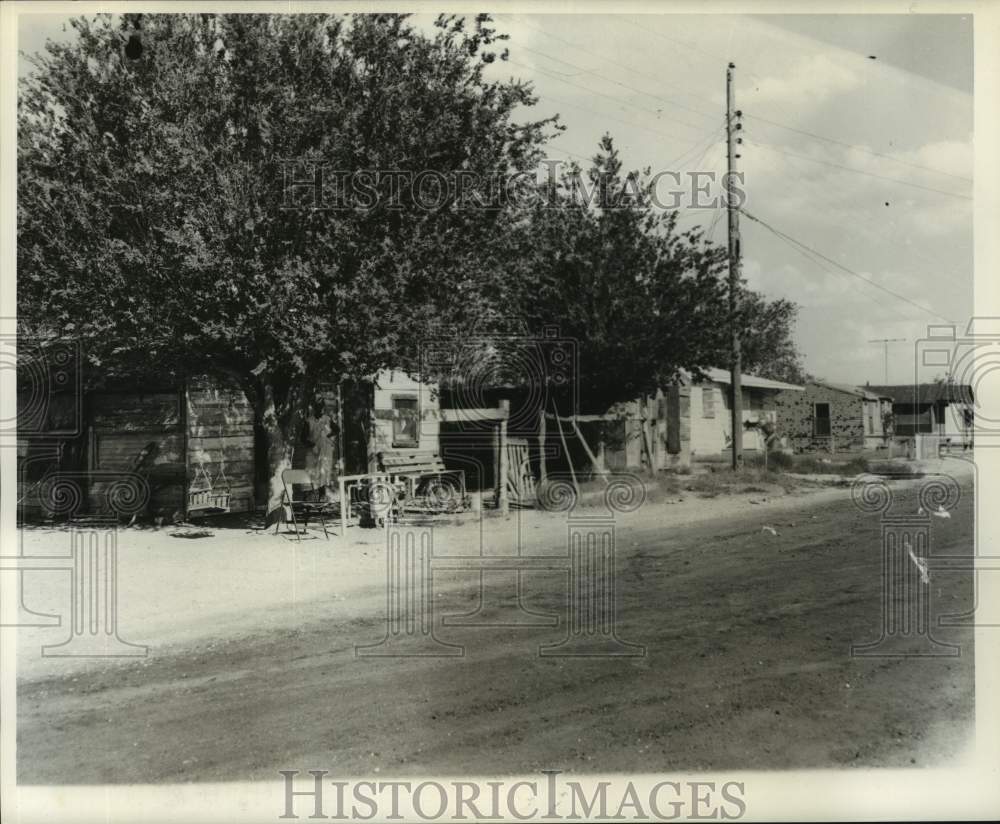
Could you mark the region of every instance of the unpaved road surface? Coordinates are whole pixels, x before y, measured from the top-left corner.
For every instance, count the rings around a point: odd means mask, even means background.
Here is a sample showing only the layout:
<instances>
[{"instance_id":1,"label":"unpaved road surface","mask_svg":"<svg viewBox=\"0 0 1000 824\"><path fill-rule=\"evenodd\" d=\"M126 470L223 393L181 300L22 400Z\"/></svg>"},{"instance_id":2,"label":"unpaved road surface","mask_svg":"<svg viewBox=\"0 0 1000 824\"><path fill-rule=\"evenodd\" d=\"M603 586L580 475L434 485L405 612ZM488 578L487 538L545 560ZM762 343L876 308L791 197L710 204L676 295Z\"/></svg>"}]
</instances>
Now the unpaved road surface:
<instances>
[{"instance_id":1,"label":"unpaved road surface","mask_svg":"<svg viewBox=\"0 0 1000 824\"><path fill-rule=\"evenodd\" d=\"M618 635L647 649L637 658L539 658L537 646L559 641L563 627L438 627L441 639L467 647L459 658L357 658L354 645L376 643L384 634L384 600L360 599L355 614L257 633L245 632L185 645L140 661L18 683L18 781L28 784L140 783L276 779L278 769L328 769L340 776L491 775L553 769L579 772L941 765L961 755L973 725L974 667L971 629L935 628L937 639L962 645L959 657L858 658L850 655L851 644L877 639L882 625L880 519L860 513L846 497L781 513L767 512L684 528L622 528L618 535ZM974 528L971 483L950 520L932 519L934 554L972 554ZM931 572L930 595L934 615L960 613L973 607L972 573ZM476 573L451 570L435 577L437 615L472 611L479 597ZM524 574L524 604L533 611L561 613L567 577L556 570ZM896 507L917 512L913 490L898 493Z\"/></svg>"}]
</instances>

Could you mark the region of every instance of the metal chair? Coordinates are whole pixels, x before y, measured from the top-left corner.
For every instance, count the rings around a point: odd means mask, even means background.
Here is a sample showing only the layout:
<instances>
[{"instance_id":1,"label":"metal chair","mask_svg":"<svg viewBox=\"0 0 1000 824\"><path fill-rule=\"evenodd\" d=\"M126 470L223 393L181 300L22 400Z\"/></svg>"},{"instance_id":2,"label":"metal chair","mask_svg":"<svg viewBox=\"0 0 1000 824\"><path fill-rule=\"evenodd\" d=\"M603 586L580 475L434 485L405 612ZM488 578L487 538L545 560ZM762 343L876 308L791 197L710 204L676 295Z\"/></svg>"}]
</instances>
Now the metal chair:
<instances>
[{"instance_id":1,"label":"metal chair","mask_svg":"<svg viewBox=\"0 0 1000 824\"><path fill-rule=\"evenodd\" d=\"M327 540L329 535L326 524L326 517L333 514L337 505L321 497L322 490L316 487L308 471L299 469L286 469L281 474L283 488L282 505L290 513L297 540L301 541L301 535L298 528L298 519L300 515L303 520L303 529L307 529L310 518L315 516L320 522ZM296 498L296 488L303 489L304 493ZM280 521L276 525L275 534L277 534Z\"/></svg>"}]
</instances>

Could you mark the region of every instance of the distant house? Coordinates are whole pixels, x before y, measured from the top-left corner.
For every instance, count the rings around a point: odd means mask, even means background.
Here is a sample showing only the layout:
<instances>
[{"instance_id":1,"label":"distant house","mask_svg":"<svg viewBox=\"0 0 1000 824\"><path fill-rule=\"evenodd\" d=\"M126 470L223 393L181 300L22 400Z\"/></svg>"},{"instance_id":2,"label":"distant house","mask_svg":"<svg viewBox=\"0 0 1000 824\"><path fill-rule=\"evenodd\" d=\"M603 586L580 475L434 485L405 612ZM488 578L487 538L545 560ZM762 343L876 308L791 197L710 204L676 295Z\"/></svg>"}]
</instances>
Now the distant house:
<instances>
[{"instance_id":1,"label":"distant house","mask_svg":"<svg viewBox=\"0 0 1000 824\"><path fill-rule=\"evenodd\" d=\"M781 392L776 399L778 437L787 438L789 445L798 451L822 450L826 451L881 448L887 445L892 434L892 398L877 387L863 387L819 381L810 381L801 392Z\"/></svg>"},{"instance_id":2,"label":"distant house","mask_svg":"<svg viewBox=\"0 0 1000 824\"><path fill-rule=\"evenodd\" d=\"M690 450L692 460L718 460L732 444L730 371L713 368L705 370L705 378L700 381L687 380L690 390ZM744 373L741 377L742 390L743 448L751 452L764 449L765 435L754 425L768 421L777 426L777 435L781 434L777 418L777 398L783 395L794 396L803 394L803 387Z\"/></svg>"},{"instance_id":3,"label":"distant house","mask_svg":"<svg viewBox=\"0 0 1000 824\"><path fill-rule=\"evenodd\" d=\"M919 384L871 386L870 390L891 398L896 435L909 436L920 434L933 434L967 443L971 441L973 426L973 411L974 399L971 386L949 382Z\"/></svg>"}]
</instances>

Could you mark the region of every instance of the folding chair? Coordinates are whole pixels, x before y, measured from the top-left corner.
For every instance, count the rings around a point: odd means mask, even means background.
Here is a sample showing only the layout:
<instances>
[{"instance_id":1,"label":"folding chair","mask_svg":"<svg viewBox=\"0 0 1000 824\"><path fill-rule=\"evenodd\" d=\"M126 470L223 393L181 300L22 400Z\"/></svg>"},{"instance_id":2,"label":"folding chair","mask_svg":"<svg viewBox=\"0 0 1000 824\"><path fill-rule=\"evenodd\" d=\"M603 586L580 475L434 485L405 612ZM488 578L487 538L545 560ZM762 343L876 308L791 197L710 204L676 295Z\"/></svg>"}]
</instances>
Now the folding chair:
<instances>
[{"instance_id":1,"label":"folding chair","mask_svg":"<svg viewBox=\"0 0 1000 824\"><path fill-rule=\"evenodd\" d=\"M336 507L334 503L322 499L321 490L316 487L307 471L299 469L285 469L281 475L283 487L282 504L291 515L297 538L301 542L301 536L298 529L298 516L303 518L303 529L307 529L310 517L314 516L320 521L327 541L329 537L325 521L326 517L332 514ZM297 487L303 490L299 497L295 497ZM275 534L277 534L281 521L276 524Z\"/></svg>"}]
</instances>

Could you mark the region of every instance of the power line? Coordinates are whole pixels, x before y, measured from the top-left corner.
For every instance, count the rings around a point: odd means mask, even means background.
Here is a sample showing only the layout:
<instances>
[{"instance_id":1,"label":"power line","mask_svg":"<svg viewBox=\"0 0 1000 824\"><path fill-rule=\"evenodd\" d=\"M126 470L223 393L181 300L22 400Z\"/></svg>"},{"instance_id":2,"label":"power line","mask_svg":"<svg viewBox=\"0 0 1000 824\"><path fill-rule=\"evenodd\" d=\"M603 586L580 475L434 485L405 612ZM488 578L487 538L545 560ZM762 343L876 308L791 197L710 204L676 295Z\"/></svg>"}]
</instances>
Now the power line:
<instances>
[{"instance_id":1,"label":"power line","mask_svg":"<svg viewBox=\"0 0 1000 824\"><path fill-rule=\"evenodd\" d=\"M959 199L973 201L972 197L911 182L870 172L853 167L835 163L788 151L769 144L746 139L749 144L788 156L839 169L894 183Z\"/></svg>"},{"instance_id":2,"label":"power line","mask_svg":"<svg viewBox=\"0 0 1000 824\"><path fill-rule=\"evenodd\" d=\"M579 70L580 73L593 75L623 88L636 94L647 96L678 108L706 117L716 119L714 115L707 114L676 103L670 100L626 84L593 70L582 67L560 58L556 58L543 52L521 45L521 49L540 56L544 58ZM694 128L703 128L703 125L690 124L685 121L673 120L676 122Z\"/></svg>"},{"instance_id":3,"label":"power line","mask_svg":"<svg viewBox=\"0 0 1000 824\"><path fill-rule=\"evenodd\" d=\"M775 120L747 113L749 117L772 126L815 139L857 150L867 154L918 169L950 177L966 182L973 183L972 179L936 168L904 160L885 153L879 152L860 145L839 140L785 124ZM623 17L615 17L617 21L625 23L653 35L700 53L714 60L727 60L724 56L710 52L642 25ZM748 71L749 76L762 80L760 76ZM622 64L618 64L627 70L640 73ZM706 114L690 108L688 110L707 116Z\"/></svg>"},{"instance_id":4,"label":"power line","mask_svg":"<svg viewBox=\"0 0 1000 824\"><path fill-rule=\"evenodd\" d=\"M830 268L824 264L822 260L784 237L777 235L778 239L803 257L808 261L821 270L849 282L849 278L846 274ZM877 303L904 320L911 320L911 318L900 311L893 306L884 304L880 301L876 300Z\"/></svg>"},{"instance_id":5,"label":"power line","mask_svg":"<svg viewBox=\"0 0 1000 824\"><path fill-rule=\"evenodd\" d=\"M533 67L508 59L508 63L533 71L537 71L558 81L596 95L607 98L620 105L624 102L619 98L598 92L591 88L577 83L572 83L563 76L552 70L539 67ZM527 51L541 55L547 59L580 69L582 73L591 73L622 87L641 95L652 96L647 93L585 69L557 58L552 57L526 47L520 47ZM634 108L659 118L662 112L632 103L626 103ZM682 120L672 119L670 122L697 130L704 128L704 124L692 124Z\"/></svg>"},{"instance_id":6,"label":"power line","mask_svg":"<svg viewBox=\"0 0 1000 824\"><path fill-rule=\"evenodd\" d=\"M914 168L943 175L967 182L972 183L972 179L927 166L906 161L888 154L875 151L860 145L838 140L797 128L766 118L748 113L747 117L785 130L840 146L857 150L872 156L887 159Z\"/></svg>"},{"instance_id":7,"label":"power line","mask_svg":"<svg viewBox=\"0 0 1000 824\"><path fill-rule=\"evenodd\" d=\"M557 146L548 147L580 160L590 163L593 161L593 157L587 157L573 152L564 148Z\"/></svg>"},{"instance_id":8,"label":"power line","mask_svg":"<svg viewBox=\"0 0 1000 824\"><path fill-rule=\"evenodd\" d=\"M599 59L637 75L680 90L684 96L698 97L687 92L679 85L661 77L644 72L608 57L590 52ZM524 15L508 15L547 37L558 41L577 49L585 49L582 44L556 35L541 27L528 22ZM634 91L654 98L674 107L705 117L714 119L717 115L677 103L676 101L648 92L625 86ZM611 82L618 82L592 69L585 69L562 60L557 61L578 69L584 73L594 74ZM528 47L523 45L519 47L537 53ZM557 60L549 55L543 54L550 59Z\"/></svg>"},{"instance_id":9,"label":"power line","mask_svg":"<svg viewBox=\"0 0 1000 824\"><path fill-rule=\"evenodd\" d=\"M880 240L887 240L895 246L908 254L912 254L916 250L911 246L905 245L898 240L893 232L888 232L880 236ZM859 228L868 235L872 232L873 226L871 222L856 219L851 212L842 215L851 222L852 226ZM919 254L931 257L941 266L947 269L954 264L946 262L931 248L925 247ZM799 178L805 185L826 186L822 182L815 179L811 179L799 174ZM833 223L851 232L845 224L833 220L828 212L824 214L824 221ZM788 164L788 169L801 169L793 159ZM787 170L783 168L783 175Z\"/></svg>"},{"instance_id":10,"label":"power line","mask_svg":"<svg viewBox=\"0 0 1000 824\"><path fill-rule=\"evenodd\" d=\"M616 16L614 19L632 26L640 30L682 46L693 51L697 51L713 60L727 60L723 56L712 53L684 41L674 38L622 16Z\"/></svg>"},{"instance_id":11,"label":"power line","mask_svg":"<svg viewBox=\"0 0 1000 824\"><path fill-rule=\"evenodd\" d=\"M787 238L780 235L776 235L781 242L784 243L815 266L828 274L834 275L847 281L848 277L846 274L830 268L825 265L821 259L815 256L805 249L792 242ZM911 318L898 310L893 306L887 305L877 301L881 306L905 320L911 320Z\"/></svg>"},{"instance_id":12,"label":"power line","mask_svg":"<svg viewBox=\"0 0 1000 824\"><path fill-rule=\"evenodd\" d=\"M698 141L688 150L666 164L667 169L675 167L686 161L691 159L698 150L702 148L701 155L695 166L700 165L710 150L717 145L719 139L725 128L724 124L711 132L707 137L707 145L702 146L706 139L705 137Z\"/></svg>"},{"instance_id":13,"label":"power line","mask_svg":"<svg viewBox=\"0 0 1000 824\"><path fill-rule=\"evenodd\" d=\"M886 287L860 274L785 233L775 228L763 220L741 208L741 213L751 220L763 226L778 237L806 250L817 257L831 264L844 272L885 292L925 312L953 324L952 320L927 307L915 302L909 298Z\"/></svg>"},{"instance_id":14,"label":"power line","mask_svg":"<svg viewBox=\"0 0 1000 824\"><path fill-rule=\"evenodd\" d=\"M563 105L567 105L572 107L589 113L597 117L610 119L622 124L641 129L657 134L679 140L685 140L690 138L670 134L661 130L610 115L603 112L599 112L586 106L551 95L546 95L546 99ZM701 146L704 136L695 142L694 147ZM715 131L719 131L724 127L720 127Z\"/></svg>"}]
</instances>

